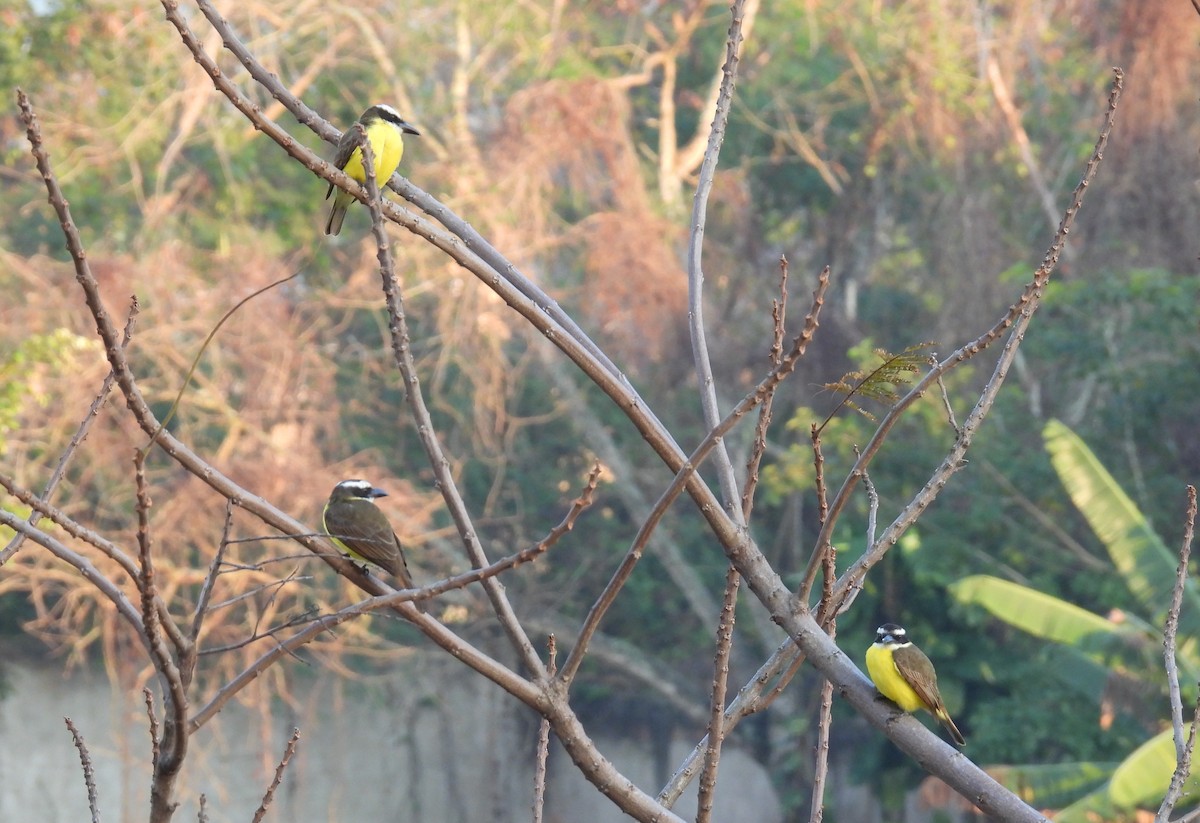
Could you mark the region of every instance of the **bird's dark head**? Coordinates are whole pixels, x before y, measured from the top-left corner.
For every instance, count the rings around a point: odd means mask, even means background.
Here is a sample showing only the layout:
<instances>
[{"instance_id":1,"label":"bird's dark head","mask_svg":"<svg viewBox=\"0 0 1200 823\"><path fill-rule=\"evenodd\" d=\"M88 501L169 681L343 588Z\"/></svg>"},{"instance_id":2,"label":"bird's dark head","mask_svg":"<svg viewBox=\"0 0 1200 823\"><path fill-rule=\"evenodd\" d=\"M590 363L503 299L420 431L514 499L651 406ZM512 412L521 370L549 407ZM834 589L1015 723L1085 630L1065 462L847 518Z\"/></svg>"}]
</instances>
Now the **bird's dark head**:
<instances>
[{"instance_id":1,"label":"bird's dark head","mask_svg":"<svg viewBox=\"0 0 1200 823\"><path fill-rule=\"evenodd\" d=\"M909 643L906 630L902 626L892 623L885 623L878 628L876 634L876 641L886 645Z\"/></svg>"},{"instance_id":2,"label":"bird's dark head","mask_svg":"<svg viewBox=\"0 0 1200 823\"><path fill-rule=\"evenodd\" d=\"M330 502L337 502L358 499L370 500L387 495L386 491L374 487L370 482L360 479L349 479L341 482L335 486L330 496Z\"/></svg>"},{"instance_id":3,"label":"bird's dark head","mask_svg":"<svg viewBox=\"0 0 1200 823\"><path fill-rule=\"evenodd\" d=\"M381 119L391 123L406 133L419 136L420 132L403 118L396 109L386 104L375 104L364 112L359 121L365 125L369 124L372 120Z\"/></svg>"}]
</instances>

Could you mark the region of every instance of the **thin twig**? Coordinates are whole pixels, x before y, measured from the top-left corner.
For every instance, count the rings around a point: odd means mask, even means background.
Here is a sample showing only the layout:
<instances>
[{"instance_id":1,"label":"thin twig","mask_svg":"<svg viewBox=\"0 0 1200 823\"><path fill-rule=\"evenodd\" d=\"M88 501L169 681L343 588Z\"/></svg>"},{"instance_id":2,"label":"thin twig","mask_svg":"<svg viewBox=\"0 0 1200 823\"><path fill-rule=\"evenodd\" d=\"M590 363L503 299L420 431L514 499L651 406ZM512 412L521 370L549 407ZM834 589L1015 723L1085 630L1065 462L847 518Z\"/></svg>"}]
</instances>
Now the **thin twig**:
<instances>
[{"instance_id":1,"label":"thin twig","mask_svg":"<svg viewBox=\"0 0 1200 823\"><path fill-rule=\"evenodd\" d=\"M1157 823L1166 823L1183 793L1184 787L1191 773L1191 761L1200 714L1200 696L1197 700L1190 729L1185 735L1182 698L1176 656L1176 639L1184 591L1188 581L1190 557L1194 538L1197 509L1197 492L1194 486L1188 485L1183 538L1179 554L1180 559L1170 605L1165 624L1163 641L1165 669L1168 680L1174 743L1176 752L1176 765L1168 788L1155 819Z\"/></svg>"},{"instance_id":2,"label":"thin twig","mask_svg":"<svg viewBox=\"0 0 1200 823\"><path fill-rule=\"evenodd\" d=\"M153 692L148 688L144 686L143 691L143 696L146 708L148 720L148 728L151 744L151 763L158 763L160 756L160 749L159 726L158 720L154 710Z\"/></svg>"},{"instance_id":3,"label":"thin twig","mask_svg":"<svg viewBox=\"0 0 1200 823\"><path fill-rule=\"evenodd\" d=\"M173 401L162 418L159 429L150 436L141 452L146 453L150 450L161 431L170 423L178 408L204 353L223 325L247 303L264 293L299 276L302 272L298 271L293 274L273 282L254 291L240 300L232 307L226 311L209 332L197 351L178 391Z\"/></svg>"},{"instance_id":4,"label":"thin twig","mask_svg":"<svg viewBox=\"0 0 1200 823\"><path fill-rule=\"evenodd\" d=\"M23 519L0 508L0 524L22 533L47 550L56 557L78 570L82 576L112 603L121 617L128 622L141 642L146 645L146 637L142 627L142 618L139 610L118 587L87 558L79 554L42 530L32 527Z\"/></svg>"},{"instance_id":5,"label":"thin twig","mask_svg":"<svg viewBox=\"0 0 1200 823\"><path fill-rule=\"evenodd\" d=\"M72 736L80 757L88 798L88 802L92 823L100 823L94 767L86 743L70 717L64 717L64 721Z\"/></svg>"},{"instance_id":6,"label":"thin twig","mask_svg":"<svg viewBox=\"0 0 1200 823\"><path fill-rule=\"evenodd\" d=\"M742 576L731 564L727 571L724 597L717 629L714 669L710 703L710 716L704 761L699 780L698 811L695 823L707 823L711 820L718 768L722 746L726 735L724 724L725 705L728 686L730 653L732 648L737 596Z\"/></svg>"},{"instance_id":7,"label":"thin twig","mask_svg":"<svg viewBox=\"0 0 1200 823\"><path fill-rule=\"evenodd\" d=\"M114 373L110 370L102 382L101 388L55 467L40 496L40 500L48 502L64 476L72 458L90 430L92 424L109 396L114 380ZM131 301L130 309L122 337L121 345L123 349L127 347L132 335L134 324L139 308L136 296ZM19 550L25 539L24 533L18 532L0 554L0 568ZM35 508L26 522L35 527L43 515L41 511Z\"/></svg>"},{"instance_id":8,"label":"thin twig","mask_svg":"<svg viewBox=\"0 0 1200 823\"><path fill-rule=\"evenodd\" d=\"M716 429L721 420L712 365L708 351L703 309L703 284L702 254L708 202L730 111L742 44L742 28L745 0L733 0L720 88L713 120L700 168L691 217L687 264L689 295L688 299L690 335L704 422L709 430ZM745 525L741 509L736 504L740 497L733 465L724 441L720 439L716 442L714 462L723 498L728 514L739 527Z\"/></svg>"},{"instance_id":9,"label":"thin twig","mask_svg":"<svg viewBox=\"0 0 1200 823\"><path fill-rule=\"evenodd\" d=\"M947 388L942 376L940 374L937 379L937 384L939 388L944 409L946 413L948 421L957 436L961 434L961 430L957 423L954 410L949 397ZM931 364L936 366L936 360Z\"/></svg>"},{"instance_id":10,"label":"thin twig","mask_svg":"<svg viewBox=\"0 0 1200 823\"><path fill-rule=\"evenodd\" d=\"M138 566L129 554L97 532L87 528L56 507L36 495L31 491L18 486L11 476L0 472L0 485L15 498L58 526L71 536L94 547L118 564L131 579L136 579L140 573ZM180 650L186 645L186 639L178 629L169 619L169 614L165 604L160 600L156 603L163 624L173 645ZM34 531L39 531L32 526L32 518L22 521ZM19 535L27 536L25 530L17 530Z\"/></svg>"},{"instance_id":11,"label":"thin twig","mask_svg":"<svg viewBox=\"0 0 1200 823\"><path fill-rule=\"evenodd\" d=\"M557 677L570 685L582 662L590 639L633 571L657 526L675 500L690 484L700 466L719 441L740 419L768 396L795 368L819 326L819 317L829 283L829 268L825 267L819 275L803 330L793 341L790 351L727 416L721 423L706 436L679 468L672 482L661 495L644 521L629 550L602 593L590 609L570 654ZM742 529L742 541L749 541L748 535ZM706 515L714 514L711 509L704 509Z\"/></svg>"},{"instance_id":12,"label":"thin twig","mask_svg":"<svg viewBox=\"0 0 1200 823\"><path fill-rule=\"evenodd\" d=\"M759 700L768 684L774 683L783 671L791 665L800 654L798 648L789 637L781 643L770 657L755 673L725 710L722 726L727 736L741 720L765 707ZM709 737L705 735L685 758L667 783L659 793L658 800L667 807L672 807L701 768Z\"/></svg>"},{"instance_id":13,"label":"thin twig","mask_svg":"<svg viewBox=\"0 0 1200 823\"><path fill-rule=\"evenodd\" d=\"M824 678L822 684L814 767L813 787L810 808L810 823L822 823L824 808L824 794L829 765L828 761L832 706L832 683ZM823 526L829 511L825 478L825 465L819 427L814 423L810 428L815 474L815 484L818 506L818 523ZM833 585L836 575L836 548L831 541L822 547L822 588L821 604L824 608L831 598ZM836 621L830 621L828 632L832 640L836 637Z\"/></svg>"},{"instance_id":14,"label":"thin twig","mask_svg":"<svg viewBox=\"0 0 1200 823\"><path fill-rule=\"evenodd\" d=\"M299 728L294 728L281 759L277 766L271 783L266 791L258 808L252 818L253 823L261 823L273 799L275 792L281 783L284 772L295 752L300 736Z\"/></svg>"},{"instance_id":15,"label":"thin twig","mask_svg":"<svg viewBox=\"0 0 1200 823\"><path fill-rule=\"evenodd\" d=\"M136 491L137 536L141 569L138 581L138 588L141 596L143 624L153 662L163 688L164 711L161 755L154 761L151 789L150 823L169 821L178 803L173 800L175 782L181 770L187 749L187 700L184 677L164 640L155 603L158 599L151 548L152 542L149 526L149 512L152 505L144 472L145 452L135 450L134 459Z\"/></svg>"},{"instance_id":16,"label":"thin twig","mask_svg":"<svg viewBox=\"0 0 1200 823\"><path fill-rule=\"evenodd\" d=\"M375 178L374 155L361 123L356 125L369 197L367 202L371 215L382 287L390 320L389 326L395 363L404 381L406 397L438 488L453 520L470 561L477 569L486 566L489 562L445 454L424 398L412 352L403 299L395 272L391 250L380 205L381 194ZM490 577L482 580L485 592L499 621L515 650L529 671L541 673L544 669L536 650L517 618L503 586Z\"/></svg>"},{"instance_id":17,"label":"thin twig","mask_svg":"<svg viewBox=\"0 0 1200 823\"><path fill-rule=\"evenodd\" d=\"M823 818L825 787L828 776L829 762L829 747L832 716L833 683L827 679L823 679L821 691L817 741L815 747L815 760L809 823L821 823ZM835 628L831 633L832 638L835 634Z\"/></svg>"},{"instance_id":18,"label":"thin twig","mask_svg":"<svg viewBox=\"0 0 1200 823\"><path fill-rule=\"evenodd\" d=\"M232 500L227 500L221 540L202 585L193 614L190 638L193 645L198 641L204 618L207 612L218 573L221 566L224 554L229 544L233 520L233 504Z\"/></svg>"},{"instance_id":19,"label":"thin twig","mask_svg":"<svg viewBox=\"0 0 1200 823\"><path fill-rule=\"evenodd\" d=\"M754 497L758 485L760 465L766 450L767 433L772 417L775 388L772 388L763 400L760 408L751 450L746 467L746 480L742 494L742 514L744 522L749 523L753 507ZM786 334L786 320L788 265L786 257L780 256L779 297L772 301L773 336L769 356L772 366L777 367L781 365L783 358L783 345Z\"/></svg>"},{"instance_id":20,"label":"thin twig","mask_svg":"<svg viewBox=\"0 0 1200 823\"><path fill-rule=\"evenodd\" d=\"M548 718L542 717L539 723L538 737L535 761L533 814L533 823L542 823L544 810L547 775L547 767L549 748L550 722ZM548 678L553 678L556 671L556 657L557 651L555 634L550 634L547 638L547 659L546 670Z\"/></svg>"}]
</instances>

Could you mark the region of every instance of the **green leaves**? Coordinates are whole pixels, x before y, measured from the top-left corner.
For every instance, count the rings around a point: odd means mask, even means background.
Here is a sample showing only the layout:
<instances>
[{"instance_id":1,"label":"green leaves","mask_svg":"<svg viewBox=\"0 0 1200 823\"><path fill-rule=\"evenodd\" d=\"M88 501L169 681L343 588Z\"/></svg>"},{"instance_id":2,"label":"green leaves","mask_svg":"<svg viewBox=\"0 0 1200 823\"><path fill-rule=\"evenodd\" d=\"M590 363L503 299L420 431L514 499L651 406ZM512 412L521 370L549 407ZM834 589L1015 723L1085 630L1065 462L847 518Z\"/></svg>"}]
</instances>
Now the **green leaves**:
<instances>
[{"instance_id":1,"label":"green leaves","mask_svg":"<svg viewBox=\"0 0 1200 823\"><path fill-rule=\"evenodd\" d=\"M900 398L898 388L912 382L912 376L920 372L928 359L923 353L935 344L929 342L913 344L896 355L881 348L874 349L874 355L882 362L872 370L860 369L847 373L838 381L825 384L824 389L844 393L844 399L829 415L818 428L823 428L844 405L874 421L874 416L855 402L863 398L889 405L896 403Z\"/></svg>"},{"instance_id":2,"label":"green leaves","mask_svg":"<svg viewBox=\"0 0 1200 823\"><path fill-rule=\"evenodd\" d=\"M1175 579L1178 560L1149 525L1144 516L1078 436L1059 421L1050 421L1044 429L1044 438L1055 469L1072 500L1109 553L1111 559L1131 592L1143 606L1144 616L1156 625L1162 625ZM1194 635L1200 631L1200 600L1192 580L1185 588L1180 628L1180 635Z\"/></svg>"},{"instance_id":3,"label":"green leaves","mask_svg":"<svg viewBox=\"0 0 1200 823\"><path fill-rule=\"evenodd\" d=\"M1050 421L1043 433L1053 466L1068 494L1106 549L1119 576L1142 609L1141 617L1114 610L1112 618L1101 616L1052 595L1019 584L986 575L969 576L950 586L950 591L961 603L981 606L1011 626L1062 646L1054 655L1063 661L1053 674L1066 679L1097 702L1106 698L1117 674L1125 680L1145 683L1142 693L1160 688L1159 634L1174 587L1178 561L1138 509L1083 441L1061 422ZM1113 817L1142 806L1156 805L1166 790L1176 763L1172 732L1166 731L1151 738L1122 761L1104 784L1075 800L1054 818L1061 823ZM1194 639L1200 622L1200 599L1190 578L1185 585L1177 658L1185 681L1195 682L1200 663ZM1100 773L1100 764L1072 764L1077 782ZM1043 805L1054 801L1039 795L1034 800Z\"/></svg>"}]
</instances>

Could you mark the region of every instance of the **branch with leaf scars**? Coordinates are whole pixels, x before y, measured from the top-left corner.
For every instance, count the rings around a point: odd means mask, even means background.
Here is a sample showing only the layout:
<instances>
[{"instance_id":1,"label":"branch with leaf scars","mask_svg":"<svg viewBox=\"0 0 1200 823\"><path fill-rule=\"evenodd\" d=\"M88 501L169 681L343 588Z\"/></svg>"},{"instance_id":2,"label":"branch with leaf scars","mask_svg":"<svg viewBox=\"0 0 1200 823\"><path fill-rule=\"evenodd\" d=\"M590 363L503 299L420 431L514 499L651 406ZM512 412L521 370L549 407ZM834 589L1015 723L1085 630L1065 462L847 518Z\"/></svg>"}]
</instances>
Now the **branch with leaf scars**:
<instances>
[{"instance_id":1,"label":"branch with leaf scars","mask_svg":"<svg viewBox=\"0 0 1200 823\"><path fill-rule=\"evenodd\" d=\"M810 823L820 823L823 817L825 784L827 779L830 730L832 719L832 682L823 678L821 691L810 815ZM815 472L815 482L818 504L818 523L823 525L828 515L828 503L824 469L825 465L819 427L813 423L810 430ZM836 574L836 547L829 541L822 553L822 607L828 602L832 595L832 589ZM832 641L836 636L836 620L829 620L829 634Z\"/></svg>"},{"instance_id":2,"label":"branch with leaf scars","mask_svg":"<svg viewBox=\"0 0 1200 823\"><path fill-rule=\"evenodd\" d=\"M169 820L178 804L173 800L174 786L183 764L188 744L187 715L187 698L183 677L164 640L155 603L158 599L152 557L149 524L149 511L152 505L145 479L143 453L137 450L134 457L136 490L137 536L141 569L138 581L142 602L142 619L152 659L162 685L164 696L164 717L160 756L153 762L154 774L151 786L150 823L164 823Z\"/></svg>"},{"instance_id":3,"label":"branch with leaf scars","mask_svg":"<svg viewBox=\"0 0 1200 823\"><path fill-rule=\"evenodd\" d=\"M160 756L160 749L159 726L157 717L154 708L153 693L148 687L144 687L142 691L148 718L148 728L151 744L151 763L157 763Z\"/></svg>"},{"instance_id":4,"label":"branch with leaf scars","mask_svg":"<svg viewBox=\"0 0 1200 823\"><path fill-rule=\"evenodd\" d=\"M728 415L721 423L706 436L678 470L672 482L656 502L641 527L625 557L600 596L590 609L566 663L557 678L570 685L582 662L589 641L619 592L631 575L655 529L677 497L688 488L699 467L718 442L741 418L773 393L777 386L794 370L799 359L803 356L819 325L819 317L829 283L829 269L827 266L820 274L803 330L793 341L790 351ZM714 509L703 509L705 516L714 515ZM743 530L740 538L748 544L749 538ZM709 519L720 538L722 531ZM723 520L733 530L733 524ZM715 498L710 505L718 505Z\"/></svg>"},{"instance_id":5,"label":"branch with leaf scars","mask_svg":"<svg viewBox=\"0 0 1200 823\"><path fill-rule=\"evenodd\" d=\"M579 516L591 505L600 472L594 469L579 496L574 500L564 518L537 543L481 569L475 569L418 589L396 590L347 606L332 614L319 617L295 635L269 650L228 684L190 719L189 728L192 733L210 719L239 691L255 679L279 657L293 652L319 635L350 619L384 608L392 608L399 603L432 598L444 593L502 573L518 565L532 561L546 552L573 528ZM529 682L504 668L504 677L491 677L494 681L533 708L541 710L539 695Z\"/></svg>"},{"instance_id":6,"label":"branch with leaf scars","mask_svg":"<svg viewBox=\"0 0 1200 823\"><path fill-rule=\"evenodd\" d=\"M79 754L88 797L88 804L91 817L93 823L99 823L100 819L96 786L94 767L88 750L85 741L70 717L64 717L64 722L71 734Z\"/></svg>"},{"instance_id":7,"label":"branch with leaf scars","mask_svg":"<svg viewBox=\"0 0 1200 823\"><path fill-rule=\"evenodd\" d=\"M961 434L961 430L958 425L945 383L941 375L938 376L937 381L947 418L949 424L955 432L956 436ZM935 367L936 361L935 359L930 365Z\"/></svg>"},{"instance_id":8,"label":"branch with leaf scars","mask_svg":"<svg viewBox=\"0 0 1200 823\"><path fill-rule=\"evenodd\" d=\"M812 801L809 812L809 822L820 823L824 815L824 786L829 773L829 728L833 721L833 684L828 680L821 680L821 708L817 716L816 762L812 768ZM814 423L809 432L812 443L812 465L816 472L817 506L817 523L823 524L829 514L829 501L824 474L824 453L821 448L821 428ZM821 570L821 604L827 603L833 595L833 582L838 573L838 551L830 541L822 551ZM834 639L838 633L838 625L835 620L829 620L829 639Z\"/></svg>"},{"instance_id":9,"label":"branch with leaf scars","mask_svg":"<svg viewBox=\"0 0 1200 823\"><path fill-rule=\"evenodd\" d=\"M543 717L539 723L539 727L535 761L533 813L533 823L542 823L543 817L545 798L549 744L550 724L548 718ZM547 660L546 669L548 677L553 677L556 671L556 659L557 651L555 634L550 634L547 638Z\"/></svg>"},{"instance_id":10,"label":"branch with leaf scars","mask_svg":"<svg viewBox=\"0 0 1200 823\"><path fill-rule=\"evenodd\" d=\"M40 500L48 502L64 476L69 465L79 446L87 436L93 422L110 394L114 379L114 373L110 370L102 382L101 388L56 465L40 496ZM122 337L121 345L123 349L127 347L132 335L134 323L139 307L135 296L131 301L130 309ZM24 533L17 533L0 554L0 568L19 550L25 539ZM31 526L36 526L43 515L41 511L34 509L27 521Z\"/></svg>"},{"instance_id":11,"label":"branch with leaf scars","mask_svg":"<svg viewBox=\"0 0 1200 823\"><path fill-rule=\"evenodd\" d=\"M731 6L731 20L726 40L725 57L715 113L700 168L691 217L687 260L688 286L689 330L704 422L710 430L715 429L721 421L711 360L708 351L703 309L703 283L702 254L708 202L731 106L742 44L742 28L745 0L734 0ZM739 496L734 468L724 441L720 438L716 444L714 462L723 498L728 514L739 527L745 527L741 509L736 506Z\"/></svg>"},{"instance_id":12,"label":"branch with leaf scars","mask_svg":"<svg viewBox=\"0 0 1200 823\"><path fill-rule=\"evenodd\" d=\"M1176 752L1176 765L1166 793L1155 818L1156 823L1168 823L1170 816L1183 793L1185 785L1191 773L1191 762L1200 716L1200 697L1198 697L1190 727L1185 736L1182 699L1176 657L1176 639L1184 591L1188 580L1188 571L1197 514L1197 490L1190 484L1187 488L1187 505L1184 524L1184 534L1179 554L1180 559L1164 631L1164 662L1168 680L1174 743Z\"/></svg>"},{"instance_id":13,"label":"branch with leaf scars","mask_svg":"<svg viewBox=\"0 0 1200 823\"><path fill-rule=\"evenodd\" d=\"M768 684L773 683L784 669L800 653L794 642L789 637L779 645L771 656L756 672L725 710L723 724L726 734L730 733L740 720L762 708L758 703L758 699ZM698 772L709 741L706 734L687 756L659 793L658 801L669 807L673 806Z\"/></svg>"},{"instance_id":14,"label":"branch with leaf scars","mask_svg":"<svg viewBox=\"0 0 1200 823\"><path fill-rule=\"evenodd\" d=\"M713 685L710 706L711 714L703 743L704 757L700 778L697 822L710 819L721 747L733 724L727 725L725 705L728 687L730 653L732 646L737 594L741 580L740 574L732 564L727 571L725 596L718 626ZM751 452L746 464L746 482L742 490L741 509L743 522L749 522L759 477L758 470L766 448L767 431L771 421L776 385L766 392L760 407ZM773 336L769 357L772 366L778 368L783 362L783 344L786 332L786 313L788 268L786 258L780 257L779 297L772 302Z\"/></svg>"},{"instance_id":15,"label":"branch with leaf scars","mask_svg":"<svg viewBox=\"0 0 1200 823\"><path fill-rule=\"evenodd\" d=\"M699 781L697 823L707 823L711 820L718 768L722 746L726 735L724 724L724 710L728 685L730 652L732 648L737 596L741 577L735 566L730 565L727 571L724 600L718 622L714 668L710 705L710 717L706 738L708 742Z\"/></svg>"},{"instance_id":16,"label":"branch with leaf scars","mask_svg":"<svg viewBox=\"0 0 1200 823\"><path fill-rule=\"evenodd\" d=\"M773 403L776 386L768 391L761 404L750 454L746 466L746 480L742 495L742 513L743 521L748 523L752 512L754 496L758 485L761 461L765 453L767 433L772 419ZM772 301L773 336L769 354L769 359L773 367L780 367L783 357L783 344L786 333L786 318L788 265L786 257L781 256L779 263L780 272L779 289L779 297Z\"/></svg>"},{"instance_id":17,"label":"branch with leaf scars","mask_svg":"<svg viewBox=\"0 0 1200 823\"><path fill-rule=\"evenodd\" d=\"M945 373L972 358L1004 336L1006 343L992 375L959 432L949 453L922 489L870 550L849 567L835 587L834 599L840 601L848 589L870 569L938 495L950 477L962 467L962 459L972 442L974 434L988 414L1041 300L1087 190L1099 168L1115 119L1118 103L1123 90L1124 72L1114 67L1114 77L1104 121L1095 146L1063 217L1058 230L1040 265L1018 299L995 325L978 338L964 345L934 367L887 413L831 503L830 514L818 537L799 591L802 600L807 603L822 555L820 548L827 542L859 479L902 414Z\"/></svg>"},{"instance_id":18,"label":"branch with leaf scars","mask_svg":"<svg viewBox=\"0 0 1200 823\"><path fill-rule=\"evenodd\" d=\"M809 819L811 823L821 823L823 818L825 786L828 776L833 687L832 682L826 679L822 683L821 690L817 741L815 745L815 761ZM836 624L830 630L831 639L836 637Z\"/></svg>"},{"instance_id":19,"label":"branch with leaf scars","mask_svg":"<svg viewBox=\"0 0 1200 823\"><path fill-rule=\"evenodd\" d=\"M260 823L266 814L268 808L273 800L275 792L281 784L284 772L296 750L300 736L299 728L294 728L281 759L277 766L271 783L266 791L258 808L252 818L252 823Z\"/></svg>"},{"instance_id":20,"label":"branch with leaf scars","mask_svg":"<svg viewBox=\"0 0 1200 823\"><path fill-rule=\"evenodd\" d=\"M479 569L489 562L466 505L460 493L424 399L411 349L411 343L404 306L394 268L390 245L379 204L381 196L375 177L374 153L362 124L356 124L357 138L362 154L371 215L383 292L390 321L389 326L395 363L404 381L408 403L437 485L472 564ZM485 591L496 615L518 655L529 671L541 674L545 670L532 643L516 616L503 588L496 580L489 578L483 581Z\"/></svg>"},{"instance_id":21,"label":"branch with leaf scars","mask_svg":"<svg viewBox=\"0 0 1200 823\"><path fill-rule=\"evenodd\" d=\"M222 537L201 587L193 613L189 638L191 644L194 648L198 642L203 622L208 610L212 594L225 552L230 542L230 536L232 529L234 507L232 501L226 500L225 517L222 529Z\"/></svg>"}]
</instances>

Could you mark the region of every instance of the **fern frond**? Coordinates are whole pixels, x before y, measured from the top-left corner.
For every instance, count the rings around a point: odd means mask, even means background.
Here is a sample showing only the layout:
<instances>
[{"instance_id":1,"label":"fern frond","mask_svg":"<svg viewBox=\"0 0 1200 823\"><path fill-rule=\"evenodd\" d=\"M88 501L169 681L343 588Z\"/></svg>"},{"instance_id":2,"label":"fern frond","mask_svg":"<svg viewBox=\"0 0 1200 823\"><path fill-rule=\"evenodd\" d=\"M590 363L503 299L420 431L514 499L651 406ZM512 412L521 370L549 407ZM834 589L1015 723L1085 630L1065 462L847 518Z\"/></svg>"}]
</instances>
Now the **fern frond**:
<instances>
[{"instance_id":1,"label":"fern frond","mask_svg":"<svg viewBox=\"0 0 1200 823\"><path fill-rule=\"evenodd\" d=\"M932 341L912 345L898 353L891 353L879 347L872 353L881 360L880 364L870 371L858 370L848 373L837 381L825 384L824 388L844 395L843 399L831 412L818 428L820 430L845 406L873 420L874 416L860 406L857 400L866 399L889 405L896 403L900 398L899 388L913 382L913 376L920 373L926 362L925 351L933 346Z\"/></svg>"}]
</instances>

